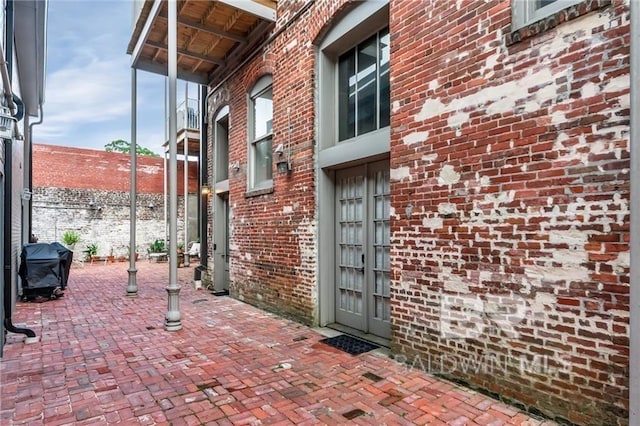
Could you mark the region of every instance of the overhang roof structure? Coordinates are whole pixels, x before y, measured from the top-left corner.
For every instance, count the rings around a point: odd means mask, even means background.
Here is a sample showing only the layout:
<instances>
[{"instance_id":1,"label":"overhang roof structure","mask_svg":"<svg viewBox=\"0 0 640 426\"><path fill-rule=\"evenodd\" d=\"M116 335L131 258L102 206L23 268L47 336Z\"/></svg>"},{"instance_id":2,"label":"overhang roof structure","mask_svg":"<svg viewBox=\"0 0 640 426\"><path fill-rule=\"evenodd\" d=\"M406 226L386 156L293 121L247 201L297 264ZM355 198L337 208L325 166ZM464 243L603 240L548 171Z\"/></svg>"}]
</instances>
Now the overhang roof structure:
<instances>
[{"instance_id":1,"label":"overhang roof structure","mask_svg":"<svg viewBox=\"0 0 640 426\"><path fill-rule=\"evenodd\" d=\"M206 85L222 76L237 65L266 38L276 19L276 0L177 0L177 47L178 78L182 80ZM168 52L167 46L168 24L167 0L146 0L135 2L134 25L127 51L132 57L133 68L167 76Z\"/></svg>"}]
</instances>

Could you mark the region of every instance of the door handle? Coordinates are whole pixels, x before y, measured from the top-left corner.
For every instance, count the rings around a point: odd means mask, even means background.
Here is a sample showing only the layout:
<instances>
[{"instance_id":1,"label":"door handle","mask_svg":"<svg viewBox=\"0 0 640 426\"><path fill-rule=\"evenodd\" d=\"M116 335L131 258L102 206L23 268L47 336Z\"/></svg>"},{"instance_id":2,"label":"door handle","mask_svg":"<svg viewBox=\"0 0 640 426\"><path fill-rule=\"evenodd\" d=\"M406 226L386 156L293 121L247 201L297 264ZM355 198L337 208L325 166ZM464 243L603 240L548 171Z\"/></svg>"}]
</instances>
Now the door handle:
<instances>
[{"instance_id":1,"label":"door handle","mask_svg":"<svg viewBox=\"0 0 640 426\"><path fill-rule=\"evenodd\" d=\"M363 273L364 275L365 269L365 257L364 252L361 256L362 267L358 268L359 272Z\"/></svg>"}]
</instances>

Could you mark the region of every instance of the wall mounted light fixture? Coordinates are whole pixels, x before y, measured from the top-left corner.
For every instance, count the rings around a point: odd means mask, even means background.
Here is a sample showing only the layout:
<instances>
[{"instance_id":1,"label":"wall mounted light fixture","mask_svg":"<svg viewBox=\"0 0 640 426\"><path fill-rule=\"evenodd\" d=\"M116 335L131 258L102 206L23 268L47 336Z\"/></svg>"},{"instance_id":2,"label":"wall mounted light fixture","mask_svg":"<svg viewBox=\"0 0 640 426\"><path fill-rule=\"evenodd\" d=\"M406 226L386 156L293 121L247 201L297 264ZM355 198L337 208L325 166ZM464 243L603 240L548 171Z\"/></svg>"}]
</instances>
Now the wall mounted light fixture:
<instances>
[{"instance_id":1,"label":"wall mounted light fixture","mask_svg":"<svg viewBox=\"0 0 640 426\"><path fill-rule=\"evenodd\" d=\"M291 113L291 109L289 106L287 109L287 123L288 127L287 138L287 142L286 151L282 144L279 144L276 148L274 152L278 154L278 159L276 163L278 172L282 174L285 173L289 173L292 171L291 166L291 137L292 129L290 117Z\"/></svg>"},{"instance_id":2,"label":"wall mounted light fixture","mask_svg":"<svg viewBox=\"0 0 640 426\"><path fill-rule=\"evenodd\" d=\"M148 206L149 209L154 209L156 207L154 203L149 203Z\"/></svg>"},{"instance_id":3,"label":"wall mounted light fixture","mask_svg":"<svg viewBox=\"0 0 640 426\"><path fill-rule=\"evenodd\" d=\"M208 185L202 185L201 188L201 195L206 196L208 196L211 192L211 190Z\"/></svg>"}]
</instances>

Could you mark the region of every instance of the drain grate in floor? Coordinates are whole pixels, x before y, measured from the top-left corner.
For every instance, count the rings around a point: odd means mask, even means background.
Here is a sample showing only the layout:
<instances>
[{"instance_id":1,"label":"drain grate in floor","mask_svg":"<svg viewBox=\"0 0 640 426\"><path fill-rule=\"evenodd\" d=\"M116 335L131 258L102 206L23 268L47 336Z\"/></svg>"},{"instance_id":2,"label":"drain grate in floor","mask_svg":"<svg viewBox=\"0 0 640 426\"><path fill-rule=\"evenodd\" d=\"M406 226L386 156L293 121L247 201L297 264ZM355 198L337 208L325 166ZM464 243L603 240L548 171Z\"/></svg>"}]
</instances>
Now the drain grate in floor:
<instances>
[{"instance_id":1,"label":"drain grate in floor","mask_svg":"<svg viewBox=\"0 0 640 426\"><path fill-rule=\"evenodd\" d=\"M350 354L356 355L370 351L379 348L379 346L348 335L343 334L337 336L320 340L320 342L327 344Z\"/></svg>"},{"instance_id":2,"label":"drain grate in floor","mask_svg":"<svg viewBox=\"0 0 640 426\"><path fill-rule=\"evenodd\" d=\"M229 291L227 290L221 290L223 291L212 292L211 294L217 297L223 296L227 296L229 295Z\"/></svg>"},{"instance_id":3,"label":"drain grate in floor","mask_svg":"<svg viewBox=\"0 0 640 426\"><path fill-rule=\"evenodd\" d=\"M354 409L352 410L342 414L346 419L351 420L364 414L366 413L361 409Z\"/></svg>"}]
</instances>

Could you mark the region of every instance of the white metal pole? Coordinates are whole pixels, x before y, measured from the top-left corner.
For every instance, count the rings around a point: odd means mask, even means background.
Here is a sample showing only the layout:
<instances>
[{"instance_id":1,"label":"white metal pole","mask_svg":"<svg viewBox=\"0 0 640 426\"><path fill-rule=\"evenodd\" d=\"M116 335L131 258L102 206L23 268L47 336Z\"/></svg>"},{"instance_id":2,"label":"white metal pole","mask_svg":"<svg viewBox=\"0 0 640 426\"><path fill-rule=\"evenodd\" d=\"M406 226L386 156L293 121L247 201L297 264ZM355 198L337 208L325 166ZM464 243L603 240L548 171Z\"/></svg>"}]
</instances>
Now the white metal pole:
<instances>
[{"instance_id":1,"label":"white metal pole","mask_svg":"<svg viewBox=\"0 0 640 426\"><path fill-rule=\"evenodd\" d=\"M131 139L130 152L131 156L130 187L130 231L129 254L128 284L126 290L127 296L133 297L137 296L136 266L135 262L136 248L136 220L137 190L136 183L137 161L137 74L137 70L132 67L131 72Z\"/></svg>"},{"instance_id":2,"label":"white metal pole","mask_svg":"<svg viewBox=\"0 0 640 426\"><path fill-rule=\"evenodd\" d=\"M177 58L177 9L176 0L168 0L168 67L169 87L168 94L169 102L168 106L169 112L169 196L169 284L166 289L168 293L168 308L165 318L165 330L170 331L176 331L182 329L181 316L179 308L179 299L180 287L177 281L177 135L176 102Z\"/></svg>"},{"instance_id":3,"label":"white metal pole","mask_svg":"<svg viewBox=\"0 0 640 426\"><path fill-rule=\"evenodd\" d=\"M163 199L164 203L164 240L165 244L169 241L168 228L168 178L167 174L168 172L167 155L168 153L167 146L164 151L163 156L163 163L164 195ZM168 98L168 78L165 78L164 83L164 120L168 120L168 110L167 106ZM168 123L165 122L164 128L165 136L164 140L169 144L168 127Z\"/></svg>"},{"instance_id":4,"label":"white metal pole","mask_svg":"<svg viewBox=\"0 0 640 426\"><path fill-rule=\"evenodd\" d=\"M640 96L638 84L640 84L640 6L637 0L631 0L630 5L630 109L630 133L629 146L631 159L630 170L630 290L630 306L629 333L630 337L629 360L629 425L640 425L640 127L640 116Z\"/></svg>"},{"instance_id":5,"label":"white metal pole","mask_svg":"<svg viewBox=\"0 0 640 426\"><path fill-rule=\"evenodd\" d=\"M188 86L188 82L185 82L185 122L183 142L184 160L183 166L184 184L184 229L183 233L184 237L184 265L185 267L189 266L189 257L187 253L189 240L188 233L189 228L188 226L189 222L188 195L188 166L189 164L188 159L189 151L188 153L189 131L188 133L189 125L189 109Z\"/></svg>"}]
</instances>

